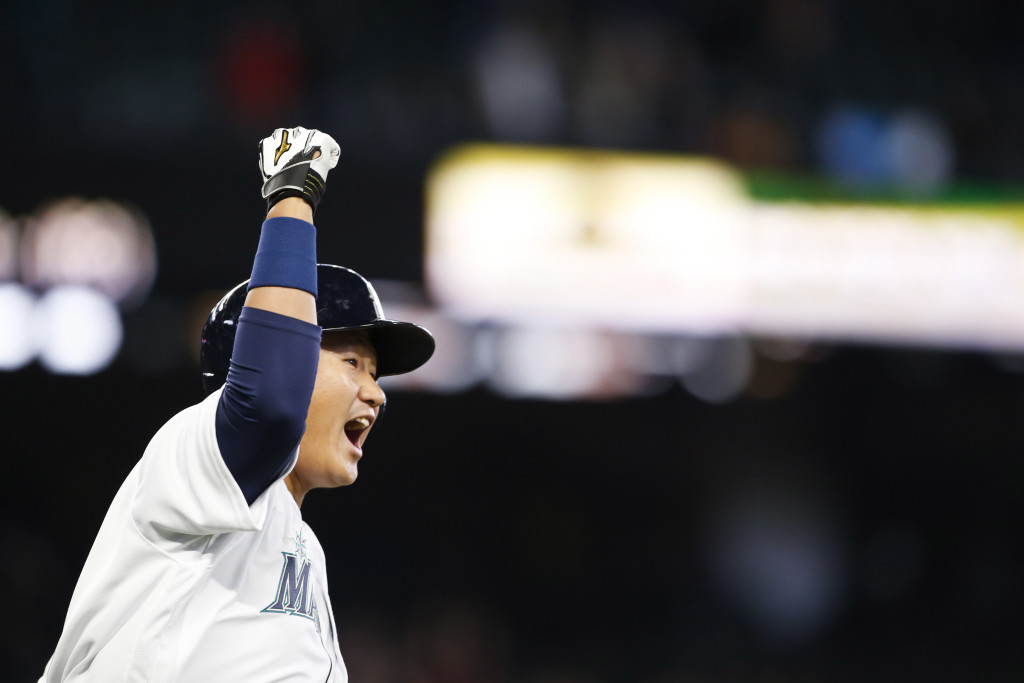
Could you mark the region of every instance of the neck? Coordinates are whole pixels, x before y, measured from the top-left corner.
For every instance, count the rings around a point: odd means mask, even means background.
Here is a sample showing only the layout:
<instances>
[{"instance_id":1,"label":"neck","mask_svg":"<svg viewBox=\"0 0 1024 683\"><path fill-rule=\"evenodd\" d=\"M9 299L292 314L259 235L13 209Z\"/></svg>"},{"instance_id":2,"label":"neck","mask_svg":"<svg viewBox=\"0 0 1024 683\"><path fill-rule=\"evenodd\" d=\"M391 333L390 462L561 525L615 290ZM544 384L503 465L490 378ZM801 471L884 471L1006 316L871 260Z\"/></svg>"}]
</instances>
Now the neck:
<instances>
[{"instance_id":1,"label":"neck","mask_svg":"<svg viewBox=\"0 0 1024 683\"><path fill-rule=\"evenodd\" d=\"M297 505L300 509L307 489L302 486L293 472L284 478L284 483L295 500Z\"/></svg>"}]
</instances>

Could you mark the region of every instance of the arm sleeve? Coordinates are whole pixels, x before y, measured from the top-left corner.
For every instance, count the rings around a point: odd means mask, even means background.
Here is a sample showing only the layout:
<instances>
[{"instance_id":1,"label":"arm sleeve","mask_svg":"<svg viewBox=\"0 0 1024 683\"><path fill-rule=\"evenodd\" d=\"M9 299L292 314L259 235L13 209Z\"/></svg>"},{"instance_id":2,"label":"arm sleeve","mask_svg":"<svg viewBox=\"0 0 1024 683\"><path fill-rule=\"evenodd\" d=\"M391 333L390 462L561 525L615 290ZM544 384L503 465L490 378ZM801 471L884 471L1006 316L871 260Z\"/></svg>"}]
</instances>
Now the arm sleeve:
<instances>
[{"instance_id":1,"label":"arm sleeve","mask_svg":"<svg viewBox=\"0 0 1024 683\"><path fill-rule=\"evenodd\" d=\"M297 319L264 310L246 307L241 313L226 383L216 410L216 438L224 463L241 490L247 503L251 505L269 485L287 473L294 463L298 445L303 433L317 369L321 332L319 327Z\"/></svg>"}]
</instances>

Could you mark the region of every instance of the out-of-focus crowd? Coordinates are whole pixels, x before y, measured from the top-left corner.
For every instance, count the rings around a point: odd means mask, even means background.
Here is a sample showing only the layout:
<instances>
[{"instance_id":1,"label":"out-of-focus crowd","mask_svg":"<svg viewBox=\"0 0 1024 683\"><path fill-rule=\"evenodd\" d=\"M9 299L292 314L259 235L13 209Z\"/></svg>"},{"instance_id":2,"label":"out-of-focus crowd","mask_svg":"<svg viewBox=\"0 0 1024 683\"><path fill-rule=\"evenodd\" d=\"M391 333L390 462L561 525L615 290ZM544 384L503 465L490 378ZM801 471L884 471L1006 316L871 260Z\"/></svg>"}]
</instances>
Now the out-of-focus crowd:
<instances>
[{"instance_id":1,"label":"out-of-focus crowd","mask_svg":"<svg viewBox=\"0 0 1024 683\"><path fill-rule=\"evenodd\" d=\"M158 8L113 1L104 13L71 2L17 3L9 15L0 85L10 96L0 112L0 123L41 144L97 146L129 141L133 153L187 154L192 135L215 135L234 141L291 120L331 130L351 156L376 159L381 165L427 161L448 145L470 139L623 148L711 155L745 166L819 171L852 183L895 183L929 193L956 176L1016 182L1024 175L1024 140L1018 123L1024 116L1024 97L1018 72L1024 12L1017 3L994 1L708 0L619 2L591 0L438 0L426 3L346 3L317 0L296 8L275 3L176 3Z\"/></svg>"}]
</instances>

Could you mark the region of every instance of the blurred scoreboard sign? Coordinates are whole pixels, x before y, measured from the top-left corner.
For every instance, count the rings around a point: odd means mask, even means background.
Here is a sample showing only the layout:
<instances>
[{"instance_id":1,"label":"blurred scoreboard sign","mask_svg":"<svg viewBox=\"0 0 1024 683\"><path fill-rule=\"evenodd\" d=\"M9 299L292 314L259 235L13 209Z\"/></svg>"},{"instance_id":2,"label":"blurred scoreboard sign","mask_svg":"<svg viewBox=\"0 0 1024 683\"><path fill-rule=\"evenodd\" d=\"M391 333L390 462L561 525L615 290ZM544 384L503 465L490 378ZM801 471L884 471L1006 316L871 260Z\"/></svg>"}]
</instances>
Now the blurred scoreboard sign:
<instances>
[{"instance_id":1,"label":"blurred scoreboard sign","mask_svg":"<svg viewBox=\"0 0 1024 683\"><path fill-rule=\"evenodd\" d=\"M758 199L749 194L743 175L728 166L707 159L471 145L452 152L434 166L427 182L426 276L430 294L446 312L467 322L548 323L649 333L740 334L990 348L1024 348L1024 204L880 204Z\"/></svg>"}]
</instances>

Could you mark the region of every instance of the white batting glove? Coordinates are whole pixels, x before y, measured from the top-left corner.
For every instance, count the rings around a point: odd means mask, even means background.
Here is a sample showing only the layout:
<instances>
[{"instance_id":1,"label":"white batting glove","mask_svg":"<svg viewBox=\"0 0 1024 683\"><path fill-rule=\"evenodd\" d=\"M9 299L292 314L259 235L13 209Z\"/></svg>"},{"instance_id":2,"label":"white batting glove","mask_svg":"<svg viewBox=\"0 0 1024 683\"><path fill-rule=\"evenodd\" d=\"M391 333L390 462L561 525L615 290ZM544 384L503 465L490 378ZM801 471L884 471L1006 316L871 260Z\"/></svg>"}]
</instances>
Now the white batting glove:
<instances>
[{"instance_id":1,"label":"white batting glove","mask_svg":"<svg viewBox=\"0 0 1024 683\"><path fill-rule=\"evenodd\" d=\"M330 135L317 130L295 127L276 129L273 134L261 141L259 164L264 180L262 195L267 201L268 210L277 202L286 197L302 197L315 211L326 188L326 179L329 171L336 166L340 156L340 146ZM318 150L321 154L314 158Z\"/></svg>"}]
</instances>

